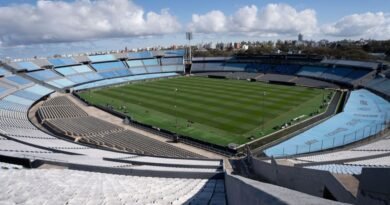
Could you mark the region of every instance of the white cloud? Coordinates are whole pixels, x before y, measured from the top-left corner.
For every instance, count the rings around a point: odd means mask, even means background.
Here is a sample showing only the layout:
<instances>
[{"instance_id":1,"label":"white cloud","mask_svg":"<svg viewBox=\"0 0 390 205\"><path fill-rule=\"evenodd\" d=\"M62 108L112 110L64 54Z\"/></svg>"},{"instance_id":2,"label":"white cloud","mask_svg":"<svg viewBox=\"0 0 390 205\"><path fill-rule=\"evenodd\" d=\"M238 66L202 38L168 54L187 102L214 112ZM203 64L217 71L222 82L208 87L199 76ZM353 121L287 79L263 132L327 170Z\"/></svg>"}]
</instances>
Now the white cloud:
<instances>
[{"instance_id":1,"label":"white cloud","mask_svg":"<svg viewBox=\"0 0 390 205\"><path fill-rule=\"evenodd\" d=\"M336 22L331 24L327 24L322 26L321 31L326 35L334 36L339 37L346 37L350 38L354 37L371 38L375 38L388 39L390 36L390 14L386 14L382 12L375 13L367 12L368 13L348 15L342 18Z\"/></svg>"},{"instance_id":2,"label":"white cloud","mask_svg":"<svg viewBox=\"0 0 390 205\"><path fill-rule=\"evenodd\" d=\"M204 32L208 33L213 32L221 32L226 31L228 24L227 26L227 21L226 17L223 12L222 12L218 10L213 10L204 15L193 14L192 17L192 23L190 24L191 30L194 30L200 32Z\"/></svg>"},{"instance_id":3,"label":"white cloud","mask_svg":"<svg viewBox=\"0 0 390 205\"><path fill-rule=\"evenodd\" d=\"M202 15L194 14L192 18L192 21L189 25L189 29L195 32L207 33L218 32L238 33L246 35L260 35L264 36L277 35L294 35L298 33L302 33L310 35L317 32L317 25L316 12L311 9L307 9L300 11L298 11L294 8L286 4L268 4L267 6L259 10L255 5L247 6L243 7L236 11L233 15L227 16L222 11L215 10Z\"/></svg>"},{"instance_id":4,"label":"white cloud","mask_svg":"<svg viewBox=\"0 0 390 205\"><path fill-rule=\"evenodd\" d=\"M0 7L0 40L3 44L12 45L38 43L76 41L94 38L115 37L123 37L149 35L157 35L178 32L181 28L181 26L175 17L170 14L168 10L163 10L159 13L151 12L146 13L142 8L136 5L132 1L126 0L101 0L97 1L87 0L77 0L73 2L39 0L35 5L31 5L25 4Z\"/></svg>"}]
</instances>

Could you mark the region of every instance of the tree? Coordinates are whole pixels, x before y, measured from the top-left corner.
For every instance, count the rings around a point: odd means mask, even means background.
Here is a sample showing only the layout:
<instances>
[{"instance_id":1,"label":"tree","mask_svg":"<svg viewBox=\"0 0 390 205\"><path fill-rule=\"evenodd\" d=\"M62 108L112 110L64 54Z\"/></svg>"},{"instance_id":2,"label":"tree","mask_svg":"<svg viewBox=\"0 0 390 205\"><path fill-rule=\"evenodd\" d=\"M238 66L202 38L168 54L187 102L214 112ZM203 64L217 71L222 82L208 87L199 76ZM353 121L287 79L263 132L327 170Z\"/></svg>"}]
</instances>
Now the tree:
<instances>
[{"instance_id":1,"label":"tree","mask_svg":"<svg viewBox=\"0 0 390 205\"><path fill-rule=\"evenodd\" d=\"M390 57L390 49L389 49L385 52L386 56Z\"/></svg>"}]
</instances>

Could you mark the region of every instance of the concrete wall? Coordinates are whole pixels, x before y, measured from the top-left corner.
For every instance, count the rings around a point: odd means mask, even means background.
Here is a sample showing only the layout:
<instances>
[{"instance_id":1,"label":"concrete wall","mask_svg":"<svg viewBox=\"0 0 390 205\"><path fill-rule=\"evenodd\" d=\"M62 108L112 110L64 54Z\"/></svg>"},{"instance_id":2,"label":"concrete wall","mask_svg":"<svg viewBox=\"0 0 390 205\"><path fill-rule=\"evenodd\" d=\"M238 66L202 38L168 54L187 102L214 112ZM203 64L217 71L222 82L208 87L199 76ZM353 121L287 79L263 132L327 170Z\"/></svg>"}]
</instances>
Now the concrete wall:
<instances>
[{"instance_id":1,"label":"concrete wall","mask_svg":"<svg viewBox=\"0 0 390 205\"><path fill-rule=\"evenodd\" d=\"M369 168L367 169L363 169L362 173L360 176L360 181L356 204L360 205L364 205L368 204L373 205L386 205L390 204L390 168Z\"/></svg>"},{"instance_id":2,"label":"concrete wall","mask_svg":"<svg viewBox=\"0 0 390 205\"><path fill-rule=\"evenodd\" d=\"M252 158L252 169L255 175L261 180L280 186L295 190L315 196L319 197L323 197L325 188L329 190L332 195L339 201L349 203L355 203L355 197L348 191L344 187L333 175L326 171L315 170L296 167L278 165L275 163L268 163Z\"/></svg>"},{"instance_id":3,"label":"concrete wall","mask_svg":"<svg viewBox=\"0 0 390 205\"><path fill-rule=\"evenodd\" d=\"M57 162L42 160L34 160L32 168L37 168L45 164L60 166L65 167L69 169L75 170L95 172L123 175L142 176L156 177L175 178L196 178L211 179L209 178L218 179L223 179L224 175L223 172L189 172L181 171L183 172L174 171L170 171L148 170L142 170L127 168L121 168L105 167L95 166L80 164L75 164L64 162Z\"/></svg>"},{"instance_id":4,"label":"concrete wall","mask_svg":"<svg viewBox=\"0 0 390 205\"><path fill-rule=\"evenodd\" d=\"M327 200L292 190L270 184L264 183L246 178L238 176L227 174L225 176L226 191L228 203L234 205L242 204L255 205L259 204L276 205L294 205L311 204L322 205L343 204L343 203Z\"/></svg>"}]
</instances>

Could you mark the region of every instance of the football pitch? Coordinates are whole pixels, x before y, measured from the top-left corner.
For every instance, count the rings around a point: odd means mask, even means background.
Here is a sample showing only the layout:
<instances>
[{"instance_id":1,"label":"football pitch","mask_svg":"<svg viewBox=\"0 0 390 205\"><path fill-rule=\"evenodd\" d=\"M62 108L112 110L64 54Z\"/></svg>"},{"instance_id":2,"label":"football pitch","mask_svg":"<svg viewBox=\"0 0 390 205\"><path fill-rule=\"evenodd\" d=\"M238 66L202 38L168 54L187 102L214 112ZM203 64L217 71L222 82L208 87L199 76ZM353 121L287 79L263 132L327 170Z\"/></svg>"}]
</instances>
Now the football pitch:
<instances>
[{"instance_id":1,"label":"football pitch","mask_svg":"<svg viewBox=\"0 0 390 205\"><path fill-rule=\"evenodd\" d=\"M322 105L325 99L329 101L333 91L327 90L294 86L288 86L238 80L215 79L203 77L178 77L167 79L159 79L143 82L135 82L131 84L86 91L79 94L83 98L92 104L106 106L111 106L117 111L124 113L139 122L172 131L180 134L211 143L225 146L231 143L242 144L254 139L259 138L276 131L284 125L294 119L300 119L293 122L301 121L314 113L323 112L326 108Z\"/></svg>"}]
</instances>

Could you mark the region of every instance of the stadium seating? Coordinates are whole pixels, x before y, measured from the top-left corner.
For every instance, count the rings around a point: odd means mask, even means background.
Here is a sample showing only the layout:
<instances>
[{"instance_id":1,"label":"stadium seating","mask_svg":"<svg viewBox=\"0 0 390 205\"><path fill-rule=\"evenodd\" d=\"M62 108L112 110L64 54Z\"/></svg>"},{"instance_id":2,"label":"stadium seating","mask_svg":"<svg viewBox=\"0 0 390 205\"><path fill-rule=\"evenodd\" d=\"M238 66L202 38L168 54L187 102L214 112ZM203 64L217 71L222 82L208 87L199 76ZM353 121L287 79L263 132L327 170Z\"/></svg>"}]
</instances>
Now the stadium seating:
<instances>
[{"instance_id":1,"label":"stadium seating","mask_svg":"<svg viewBox=\"0 0 390 205\"><path fill-rule=\"evenodd\" d=\"M41 68L37 65L29 61L24 61L26 62L19 62L11 63L10 66L16 71L25 71L23 70L31 71L40 70Z\"/></svg>"},{"instance_id":2,"label":"stadium seating","mask_svg":"<svg viewBox=\"0 0 390 205\"><path fill-rule=\"evenodd\" d=\"M388 96L390 96L390 79L386 78L378 77L368 82L363 85L364 86L369 89L382 93Z\"/></svg>"},{"instance_id":3,"label":"stadium seating","mask_svg":"<svg viewBox=\"0 0 390 205\"><path fill-rule=\"evenodd\" d=\"M390 167L390 156L382 156L384 157L379 157L370 159L358 160L352 162L348 162L344 164L359 166L366 167Z\"/></svg>"},{"instance_id":4,"label":"stadium seating","mask_svg":"<svg viewBox=\"0 0 390 205\"><path fill-rule=\"evenodd\" d=\"M128 60L130 61L126 61L127 65L131 68L129 69L136 67L144 67L144 64L142 60Z\"/></svg>"},{"instance_id":5,"label":"stadium seating","mask_svg":"<svg viewBox=\"0 0 390 205\"><path fill-rule=\"evenodd\" d=\"M58 97L46 102L39 108L38 113L41 121L47 126L59 133L75 138L82 137L81 141L93 144L104 146L134 153L159 156L180 157L202 157L192 153L144 136L120 127L97 118L92 117L87 114L70 101L65 99L62 97Z\"/></svg>"},{"instance_id":6,"label":"stadium seating","mask_svg":"<svg viewBox=\"0 0 390 205\"><path fill-rule=\"evenodd\" d=\"M3 77L11 74L11 72L10 72L4 68L5 67L0 66L0 77Z\"/></svg>"},{"instance_id":7,"label":"stadium seating","mask_svg":"<svg viewBox=\"0 0 390 205\"><path fill-rule=\"evenodd\" d=\"M102 62L111 61L115 61L117 60L114 55L106 54L108 55L94 55L88 56L89 60L94 63L95 62Z\"/></svg>"},{"instance_id":8,"label":"stadium seating","mask_svg":"<svg viewBox=\"0 0 390 205\"><path fill-rule=\"evenodd\" d=\"M294 158L294 163L300 164L307 168L328 171L333 173L342 174L350 174L358 175L362 173L362 168L379 167L390 167L390 137L385 137L375 141L366 143L366 144L344 150L325 153L318 153L306 156L298 157ZM320 163L320 165L310 165L314 163Z\"/></svg>"},{"instance_id":9,"label":"stadium seating","mask_svg":"<svg viewBox=\"0 0 390 205\"><path fill-rule=\"evenodd\" d=\"M255 73L239 72L233 72L226 76L229 78L234 79L244 79L242 80L249 79L254 79L263 74Z\"/></svg>"},{"instance_id":10,"label":"stadium seating","mask_svg":"<svg viewBox=\"0 0 390 205\"><path fill-rule=\"evenodd\" d=\"M177 76L177 74L175 73L160 73L156 74L149 74L139 75L124 77L117 78L111 79L107 79L81 85L73 87L73 90L77 91L78 90L88 89L93 88L107 86L111 85L124 83L132 81L143 80L156 78L160 78Z\"/></svg>"},{"instance_id":11,"label":"stadium seating","mask_svg":"<svg viewBox=\"0 0 390 205\"><path fill-rule=\"evenodd\" d=\"M162 71L162 70L161 66L147 66L146 69L148 73L161 73Z\"/></svg>"},{"instance_id":12,"label":"stadium seating","mask_svg":"<svg viewBox=\"0 0 390 205\"><path fill-rule=\"evenodd\" d=\"M0 171L0 194L4 200L7 200L9 204L116 204L122 204L126 202L128 204L204 204L213 201L213 204L226 204L225 190L223 180L209 179L175 178L151 177L130 176L71 170L51 169L37 169L33 170L23 169L18 170L12 169Z\"/></svg>"},{"instance_id":13,"label":"stadium seating","mask_svg":"<svg viewBox=\"0 0 390 205\"><path fill-rule=\"evenodd\" d=\"M53 71L51 70L39 70L41 71L28 72L27 75L39 81L49 81L49 80L61 78L62 77Z\"/></svg>"},{"instance_id":14,"label":"stadium seating","mask_svg":"<svg viewBox=\"0 0 390 205\"><path fill-rule=\"evenodd\" d=\"M183 66L169 65L167 66L161 66L162 72L179 72L184 70L184 67Z\"/></svg>"},{"instance_id":15,"label":"stadium seating","mask_svg":"<svg viewBox=\"0 0 390 205\"><path fill-rule=\"evenodd\" d=\"M334 81L338 81L342 82L342 79L352 73L353 69L352 68L344 67L336 67L332 68L329 68L323 72L323 74L319 77L328 80Z\"/></svg>"},{"instance_id":16,"label":"stadium seating","mask_svg":"<svg viewBox=\"0 0 390 205\"><path fill-rule=\"evenodd\" d=\"M295 78L296 80L296 76L289 75L275 74L266 74L258 78L257 79L257 80L262 81L268 82L271 81L275 81L290 82L294 80Z\"/></svg>"},{"instance_id":17,"label":"stadium seating","mask_svg":"<svg viewBox=\"0 0 390 205\"><path fill-rule=\"evenodd\" d=\"M210 71L223 71L224 69L224 63L222 62L208 62L204 63L205 70Z\"/></svg>"},{"instance_id":18,"label":"stadium seating","mask_svg":"<svg viewBox=\"0 0 390 205\"><path fill-rule=\"evenodd\" d=\"M194 72L200 72L205 71L205 64L203 63L199 63L193 62L195 63L192 63L191 71Z\"/></svg>"},{"instance_id":19,"label":"stadium seating","mask_svg":"<svg viewBox=\"0 0 390 205\"><path fill-rule=\"evenodd\" d=\"M319 78L327 69L326 67L308 66L303 66L297 74L297 75L302 76L311 77L315 77Z\"/></svg>"},{"instance_id":20,"label":"stadium seating","mask_svg":"<svg viewBox=\"0 0 390 205\"><path fill-rule=\"evenodd\" d=\"M220 162L203 160L198 162L193 160L186 164L184 160L179 160L177 166L174 159L166 159L169 167L159 166L140 166L134 167L129 163L123 163L103 160L103 157L111 158L113 159L134 157L134 155L113 152L90 148L71 142L65 141L47 134L41 131L31 123L27 116L28 109L37 99L49 94L54 91L39 85L32 85L34 86L19 90L13 95L9 95L0 100L0 131L3 135L7 135L10 139L0 137L0 155L34 159L41 159L58 162L64 162L76 164L82 164L90 166L123 167L129 169L163 171L194 172L215 173L220 166ZM57 110L42 112L50 119L67 118L69 117L74 118L85 117L86 113L79 109L69 109L68 103L71 102L62 96L43 103L42 108L52 108ZM167 155L174 156L183 156L182 154L195 156L194 154L180 149L172 148L170 145L151 139L143 141L144 136L138 135L135 141L144 145L135 145L135 147L148 147L157 153L168 150ZM138 159L138 162L149 164L148 160L162 161L157 158L146 157ZM58 150L80 154L80 155L57 153ZM204 168L204 166L208 166L214 162L214 168ZM103 127L101 130L105 132L111 128ZM104 138L107 142L112 143L111 138ZM89 127L95 130L100 128L94 127ZM11 140L15 138L18 142ZM54 113L58 113L55 115L49 115ZM128 143L130 138L126 138ZM193 166L193 168L184 168Z\"/></svg>"},{"instance_id":21,"label":"stadium seating","mask_svg":"<svg viewBox=\"0 0 390 205\"><path fill-rule=\"evenodd\" d=\"M24 166L12 164L1 162L0 163L0 169L22 169L23 167Z\"/></svg>"},{"instance_id":22,"label":"stadium seating","mask_svg":"<svg viewBox=\"0 0 390 205\"><path fill-rule=\"evenodd\" d=\"M265 150L266 155L275 157L306 153L316 151L323 150L340 146L347 144L366 138L379 132L386 128L386 124L390 119L390 103L370 92L363 89L361 90L352 91L346 104L343 112L338 114L306 131L298 135L279 144Z\"/></svg>"},{"instance_id":23,"label":"stadium seating","mask_svg":"<svg viewBox=\"0 0 390 205\"><path fill-rule=\"evenodd\" d=\"M365 76L371 72L370 70L366 70L354 69L351 73L347 75L342 79L341 80L345 82L349 82L357 80Z\"/></svg>"},{"instance_id":24,"label":"stadium seating","mask_svg":"<svg viewBox=\"0 0 390 205\"><path fill-rule=\"evenodd\" d=\"M314 87L329 88L338 88L338 86L332 83L327 82L313 79L304 77L297 77L296 79L292 81L298 85L310 87Z\"/></svg>"},{"instance_id":25,"label":"stadium seating","mask_svg":"<svg viewBox=\"0 0 390 205\"><path fill-rule=\"evenodd\" d=\"M27 87L33 85L33 82L20 76L16 75L10 75L12 76L8 76L2 79L5 82L20 88L23 87Z\"/></svg>"},{"instance_id":26,"label":"stadium seating","mask_svg":"<svg viewBox=\"0 0 390 205\"><path fill-rule=\"evenodd\" d=\"M247 66L247 64L239 63L226 63L224 66L224 70L227 71L239 71L243 72L244 71L246 66Z\"/></svg>"},{"instance_id":27,"label":"stadium seating","mask_svg":"<svg viewBox=\"0 0 390 205\"><path fill-rule=\"evenodd\" d=\"M52 58L47 60L55 67L59 67L72 65L76 65L79 63L77 62L72 58Z\"/></svg>"},{"instance_id":28,"label":"stadium seating","mask_svg":"<svg viewBox=\"0 0 390 205\"><path fill-rule=\"evenodd\" d=\"M145 59L143 60L143 64L146 66L159 66L160 64L158 60L159 59L155 59L156 58L152 59Z\"/></svg>"},{"instance_id":29,"label":"stadium seating","mask_svg":"<svg viewBox=\"0 0 390 205\"><path fill-rule=\"evenodd\" d=\"M343 165L337 164L326 164L322 165L317 165L309 166L305 166L305 168L313 169L327 171L337 174L342 174L357 175L361 174L362 170L362 167L358 166Z\"/></svg>"},{"instance_id":30,"label":"stadium seating","mask_svg":"<svg viewBox=\"0 0 390 205\"><path fill-rule=\"evenodd\" d=\"M129 59L138 59L153 58L154 56L151 52L147 51L143 51L145 52L129 52L127 55Z\"/></svg>"},{"instance_id":31,"label":"stadium seating","mask_svg":"<svg viewBox=\"0 0 390 205\"><path fill-rule=\"evenodd\" d=\"M91 65L95 70L99 72L104 71L118 69L124 69L126 68L124 64L123 63L119 61L116 61L114 62L95 63L92 63Z\"/></svg>"},{"instance_id":32,"label":"stadium seating","mask_svg":"<svg viewBox=\"0 0 390 205\"><path fill-rule=\"evenodd\" d=\"M177 58L161 58L161 64L164 65L178 65L176 64L180 65L183 64L183 59L181 56L180 58L176 57Z\"/></svg>"},{"instance_id":33,"label":"stadium seating","mask_svg":"<svg viewBox=\"0 0 390 205\"><path fill-rule=\"evenodd\" d=\"M184 49L180 49L178 50L164 50L163 52L165 57L172 57L183 56L185 55L185 51Z\"/></svg>"},{"instance_id":34,"label":"stadium seating","mask_svg":"<svg viewBox=\"0 0 390 205\"><path fill-rule=\"evenodd\" d=\"M288 75L295 75L301 67L300 65L276 65L274 70L275 72L276 73Z\"/></svg>"},{"instance_id":35,"label":"stadium seating","mask_svg":"<svg viewBox=\"0 0 390 205\"><path fill-rule=\"evenodd\" d=\"M61 79L49 80L51 81L46 81L47 84L48 82L48 84L61 89L69 87L74 86L76 83L66 78L59 78Z\"/></svg>"},{"instance_id":36,"label":"stadium seating","mask_svg":"<svg viewBox=\"0 0 390 205\"><path fill-rule=\"evenodd\" d=\"M68 76L70 75L86 73L93 72L93 70L86 65L78 65L74 66L69 66L58 68L55 70L64 76Z\"/></svg>"}]
</instances>

